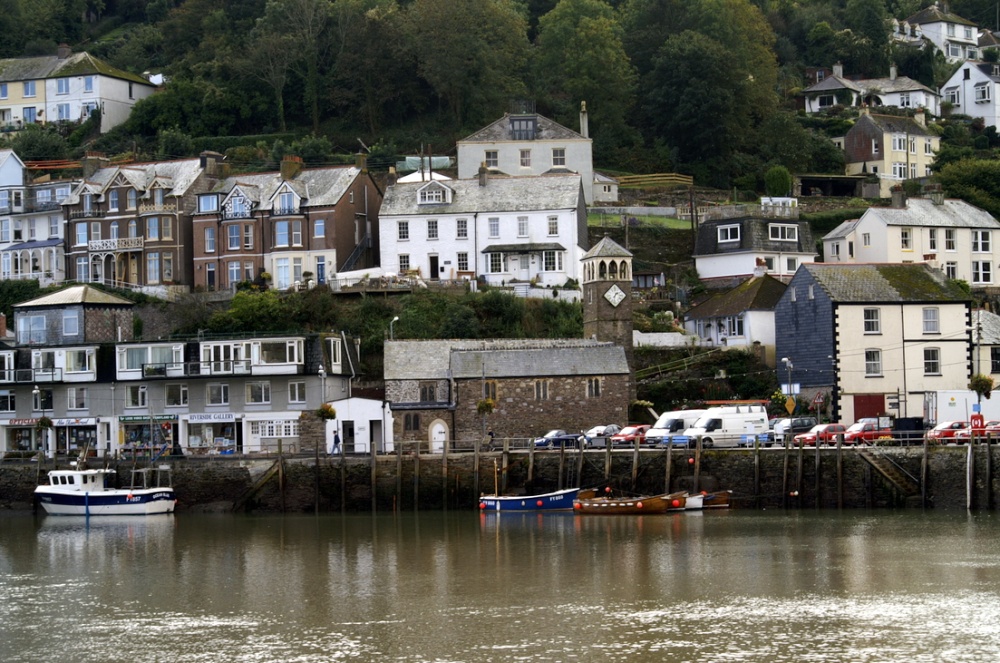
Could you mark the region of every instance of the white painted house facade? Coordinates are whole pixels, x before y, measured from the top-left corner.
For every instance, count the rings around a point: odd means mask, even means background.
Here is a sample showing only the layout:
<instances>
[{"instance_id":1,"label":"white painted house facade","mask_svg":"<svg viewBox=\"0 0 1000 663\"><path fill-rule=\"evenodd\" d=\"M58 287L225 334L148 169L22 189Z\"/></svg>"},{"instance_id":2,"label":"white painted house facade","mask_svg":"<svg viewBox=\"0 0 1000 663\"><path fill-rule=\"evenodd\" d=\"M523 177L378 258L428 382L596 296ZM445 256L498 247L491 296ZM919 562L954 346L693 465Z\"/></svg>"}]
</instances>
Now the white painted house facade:
<instances>
[{"instance_id":1,"label":"white painted house facade","mask_svg":"<svg viewBox=\"0 0 1000 663\"><path fill-rule=\"evenodd\" d=\"M963 64L948 80L942 88L942 94L945 100L951 103L955 112L984 120L984 126L1000 126L1000 102L997 97L1000 93L1000 63L969 62Z\"/></svg>"},{"instance_id":2,"label":"white painted house facade","mask_svg":"<svg viewBox=\"0 0 1000 663\"><path fill-rule=\"evenodd\" d=\"M413 274L429 280L483 280L492 285L533 282L542 286L563 286L568 279L580 280L580 260L587 248L586 210L580 176L558 175L518 178L493 177L484 171L478 179L396 184L387 189L380 212L381 266L386 273Z\"/></svg>"}]
</instances>

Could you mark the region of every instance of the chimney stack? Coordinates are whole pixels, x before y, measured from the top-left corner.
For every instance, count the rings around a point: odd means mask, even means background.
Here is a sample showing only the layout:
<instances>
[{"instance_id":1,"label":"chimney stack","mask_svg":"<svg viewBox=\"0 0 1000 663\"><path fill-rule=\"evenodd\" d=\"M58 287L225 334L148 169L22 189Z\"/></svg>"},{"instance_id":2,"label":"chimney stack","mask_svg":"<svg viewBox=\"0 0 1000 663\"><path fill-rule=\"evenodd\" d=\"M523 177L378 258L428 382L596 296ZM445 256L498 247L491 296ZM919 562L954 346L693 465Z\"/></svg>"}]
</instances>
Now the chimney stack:
<instances>
[{"instance_id":1,"label":"chimney stack","mask_svg":"<svg viewBox=\"0 0 1000 663\"><path fill-rule=\"evenodd\" d=\"M388 174L388 185L391 186L395 184L397 180L397 172L395 166L390 166Z\"/></svg>"},{"instance_id":2,"label":"chimney stack","mask_svg":"<svg viewBox=\"0 0 1000 663\"><path fill-rule=\"evenodd\" d=\"M920 107L915 111L914 118L917 124L926 129L926 120L924 108Z\"/></svg>"},{"instance_id":3,"label":"chimney stack","mask_svg":"<svg viewBox=\"0 0 1000 663\"><path fill-rule=\"evenodd\" d=\"M905 193L901 185L896 185L891 188L891 207L895 209L906 209L906 198Z\"/></svg>"},{"instance_id":4,"label":"chimney stack","mask_svg":"<svg viewBox=\"0 0 1000 663\"><path fill-rule=\"evenodd\" d=\"M589 120L585 101L581 101L580 118L580 134L585 138L589 138Z\"/></svg>"},{"instance_id":5,"label":"chimney stack","mask_svg":"<svg viewBox=\"0 0 1000 663\"><path fill-rule=\"evenodd\" d=\"M836 77L843 78L843 67L842 63L838 61L833 66L833 75Z\"/></svg>"},{"instance_id":6,"label":"chimney stack","mask_svg":"<svg viewBox=\"0 0 1000 663\"><path fill-rule=\"evenodd\" d=\"M890 80L896 80L898 72L897 65L895 64L890 64L889 74Z\"/></svg>"},{"instance_id":7,"label":"chimney stack","mask_svg":"<svg viewBox=\"0 0 1000 663\"><path fill-rule=\"evenodd\" d=\"M60 60L64 60L72 54L72 50L69 45L64 42L58 45L57 52L57 58Z\"/></svg>"},{"instance_id":8,"label":"chimney stack","mask_svg":"<svg viewBox=\"0 0 1000 663\"><path fill-rule=\"evenodd\" d=\"M486 166L485 162L482 162L478 172L479 179L479 183L480 187L485 187L488 182L488 177L489 171Z\"/></svg>"},{"instance_id":9,"label":"chimney stack","mask_svg":"<svg viewBox=\"0 0 1000 663\"><path fill-rule=\"evenodd\" d=\"M356 154L355 165L363 172L367 172L367 155L361 151Z\"/></svg>"},{"instance_id":10,"label":"chimney stack","mask_svg":"<svg viewBox=\"0 0 1000 663\"><path fill-rule=\"evenodd\" d=\"M94 175L99 169L107 167L110 163L110 161L103 152L99 152L87 151L81 161L81 165L83 173L83 178L87 179Z\"/></svg>"},{"instance_id":11,"label":"chimney stack","mask_svg":"<svg viewBox=\"0 0 1000 663\"><path fill-rule=\"evenodd\" d=\"M302 171L303 165L303 161L301 157L290 155L286 155L282 160L280 166L280 175L283 180L293 180Z\"/></svg>"},{"instance_id":12,"label":"chimney stack","mask_svg":"<svg viewBox=\"0 0 1000 663\"><path fill-rule=\"evenodd\" d=\"M6 339L7 335L7 326L6 315L0 312L0 339Z\"/></svg>"},{"instance_id":13,"label":"chimney stack","mask_svg":"<svg viewBox=\"0 0 1000 663\"><path fill-rule=\"evenodd\" d=\"M206 175L217 177L221 175L221 164L224 158L223 154L213 151L204 151L199 154L200 160L200 165Z\"/></svg>"}]
</instances>

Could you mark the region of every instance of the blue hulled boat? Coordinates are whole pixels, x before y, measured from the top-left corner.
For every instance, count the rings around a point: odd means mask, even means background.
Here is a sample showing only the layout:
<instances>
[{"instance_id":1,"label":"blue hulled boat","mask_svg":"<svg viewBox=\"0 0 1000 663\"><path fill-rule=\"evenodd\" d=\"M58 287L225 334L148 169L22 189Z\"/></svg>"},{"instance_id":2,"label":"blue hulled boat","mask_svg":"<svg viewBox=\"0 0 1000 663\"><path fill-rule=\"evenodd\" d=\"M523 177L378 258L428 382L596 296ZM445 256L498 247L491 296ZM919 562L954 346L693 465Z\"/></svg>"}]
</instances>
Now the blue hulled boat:
<instances>
[{"instance_id":1,"label":"blue hulled boat","mask_svg":"<svg viewBox=\"0 0 1000 663\"><path fill-rule=\"evenodd\" d=\"M580 492L580 488L570 488L542 494L510 496L486 495L480 497L479 505L480 511L533 511L572 510L574 501Z\"/></svg>"}]
</instances>

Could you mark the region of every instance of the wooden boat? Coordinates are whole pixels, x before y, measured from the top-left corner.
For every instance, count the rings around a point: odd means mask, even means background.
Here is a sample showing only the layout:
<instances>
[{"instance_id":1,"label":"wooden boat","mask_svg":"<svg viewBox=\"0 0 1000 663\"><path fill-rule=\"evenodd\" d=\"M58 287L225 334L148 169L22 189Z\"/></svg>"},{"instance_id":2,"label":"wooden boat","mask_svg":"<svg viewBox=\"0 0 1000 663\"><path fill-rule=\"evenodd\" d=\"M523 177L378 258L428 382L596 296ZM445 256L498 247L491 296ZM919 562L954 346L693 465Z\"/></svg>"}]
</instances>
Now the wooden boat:
<instances>
[{"instance_id":1,"label":"wooden boat","mask_svg":"<svg viewBox=\"0 0 1000 663\"><path fill-rule=\"evenodd\" d=\"M169 466L163 465L156 468L133 469L131 486L114 488L108 486L108 478L116 473L111 469L87 469L81 466L71 470L55 470L48 472L48 483L35 488L35 495L48 515L100 516L143 515L173 513L176 502L176 496L171 484Z\"/></svg>"},{"instance_id":2,"label":"wooden boat","mask_svg":"<svg viewBox=\"0 0 1000 663\"><path fill-rule=\"evenodd\" d=\"M574 509L577 513L586 514L603 514L612 515L635 514L661 514L670 511L677 511L684 510L687 496L686 492L675 493L650 496L619 498L611 497L596 497L588 499L577 499L574 504Z\"/></svg>"},{"instance_id":3,"label":"wooden boat","mask_svg":"<svg viewBox=\"0 0 1000 663\"><path fill-rule=\"evenodd\" d=\"M572 510L576 499L581 491L580 488L570 488L547 493L530 495L508 496L486 495L480 496L479 505L480 511L539 511ZM594 491L589 491L592 495Z\"/></svg>"},{"instance_id":4,"label":"wooden boat","mask_svg":"<svg viewBox=\"0 0 1000 663\"><path fill-rule=\"evenodd\" d=\"M686 497L685 510L698 510L702 509L705 495L702 493L695 493L693 494L688 494Z\"/></svg>"},{"instance_id":5,"label":"wooden boat","mask_svg":"<svg viewBox=\"0 0 1000 663\"><path fill-rule=\"evenodd\" d=\"M704 494L703 505L703 509L716 508L728 508L730 505L731 490L724 491L717 491L713 493Z\"/></svg>"}]
</instances>

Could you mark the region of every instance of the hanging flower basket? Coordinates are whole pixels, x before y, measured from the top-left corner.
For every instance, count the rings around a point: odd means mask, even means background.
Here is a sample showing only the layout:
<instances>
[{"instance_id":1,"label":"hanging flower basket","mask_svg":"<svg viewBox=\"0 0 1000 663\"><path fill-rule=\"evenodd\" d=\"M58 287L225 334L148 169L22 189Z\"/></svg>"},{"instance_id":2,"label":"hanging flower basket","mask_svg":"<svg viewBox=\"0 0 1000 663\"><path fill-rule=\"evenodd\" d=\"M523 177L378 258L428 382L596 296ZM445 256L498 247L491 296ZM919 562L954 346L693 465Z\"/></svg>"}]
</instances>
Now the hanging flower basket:
<instances>
[{"instance_id":1,"label":"hanging flower basket","mask_svg":"<svg viewBox=\"0 0 1000 663\"><path fill-rule=\"evenodd\" d=\"M329 420L336 419L336 412L335 408L328 403L323 403L316 411L316 415L320 418L324 420Z\"/></svg>"},{"instance_id":2,"label":"hanging flower basket","mask_svg":"<svg viewBox=\"0 0 1000 663\"><path fill-rule=\"evenodd\" d=\"M494 412L496 405L495 401L490 398L485 398L477 401L477 412L481 415L489 415Z\"/></svg>"},{"instance_id":3,"label":"hanging flower basket","mask_svg":"<svg viewBox=\"0 0 1000 663\"><path fill-rule=\"evenodd\" d=\"M41 430L46 430L52 428L53 422L51 418L47 416L42 416L36 423L36 429Z\"/></svg>"}]
</instances>

